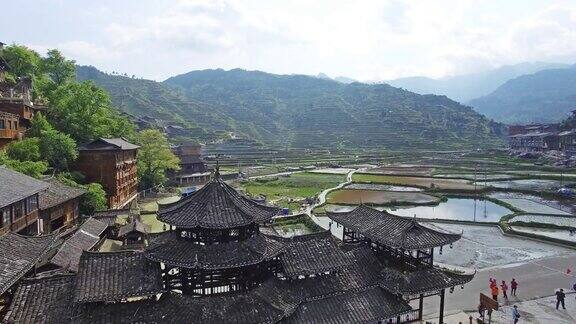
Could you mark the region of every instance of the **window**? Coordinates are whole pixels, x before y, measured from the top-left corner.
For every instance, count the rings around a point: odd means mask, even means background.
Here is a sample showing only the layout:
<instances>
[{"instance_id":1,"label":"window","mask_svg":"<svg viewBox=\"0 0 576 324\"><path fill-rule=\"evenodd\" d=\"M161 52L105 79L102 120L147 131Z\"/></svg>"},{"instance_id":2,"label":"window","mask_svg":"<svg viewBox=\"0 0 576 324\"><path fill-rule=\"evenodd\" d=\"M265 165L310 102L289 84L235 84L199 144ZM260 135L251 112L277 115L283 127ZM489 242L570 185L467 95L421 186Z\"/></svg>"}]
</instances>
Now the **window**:
<instances>
[{"instance_id":1,"label":"window","mask_svg":"<svg viewBox=\"0 0 576 324\"><path fill-rule=\"evenodd\" d=\"M5 129L5 120L1 119L0 120L0 129Z\"/></svg>"},{"instance_id":2,"label":"window","mask_svg":"<svg viewBox=\"0 0 576 324\"><path fill-rule=\"evenodd\" d=\"M26 199L26 213L28 214L34 211L38 208L38 203L37 196L35 195Z\"/></svg>"},{"instance_id":3,"label":"window","mask_svg":"<svg viewBox=\"0 0 576 324\"><path fill-rule=\"evenodd\" d=\"M16 220L18 219L24 215L24 203L25 202L21 201L16 203L13 205L13 219Z\"/></svg>"},{"instance_id":4,"label":"window","mask_svg":"<svg viewBox=\"0 0 576 324\"><path fill-rule=\"evenodd\" d=\"M11 207L6 207L0 210L0 227L4 227L9 225L11 222Z\"/></svg>"}]
</instances>

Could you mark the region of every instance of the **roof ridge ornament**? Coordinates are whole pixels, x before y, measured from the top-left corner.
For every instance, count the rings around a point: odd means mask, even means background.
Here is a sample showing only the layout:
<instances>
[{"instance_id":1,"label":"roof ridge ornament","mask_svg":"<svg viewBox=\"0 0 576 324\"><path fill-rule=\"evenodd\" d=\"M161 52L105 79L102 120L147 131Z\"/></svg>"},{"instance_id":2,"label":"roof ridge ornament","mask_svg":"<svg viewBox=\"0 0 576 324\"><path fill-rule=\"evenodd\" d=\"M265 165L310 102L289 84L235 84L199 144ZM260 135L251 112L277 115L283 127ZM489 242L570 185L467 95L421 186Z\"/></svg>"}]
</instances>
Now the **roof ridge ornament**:
<instances>
[{"instance_id":1,"label":"roof ridge ornament","mask_svg":"<svg viewBox=\"0 0 576 324\"><path fill-rule=\"evenodd\" d=\"M220 169L219 163L219 159L216 160L216 165L214 175L214 179L220 179L220 173L219 169Z\"/></svg>"}]
</instances>

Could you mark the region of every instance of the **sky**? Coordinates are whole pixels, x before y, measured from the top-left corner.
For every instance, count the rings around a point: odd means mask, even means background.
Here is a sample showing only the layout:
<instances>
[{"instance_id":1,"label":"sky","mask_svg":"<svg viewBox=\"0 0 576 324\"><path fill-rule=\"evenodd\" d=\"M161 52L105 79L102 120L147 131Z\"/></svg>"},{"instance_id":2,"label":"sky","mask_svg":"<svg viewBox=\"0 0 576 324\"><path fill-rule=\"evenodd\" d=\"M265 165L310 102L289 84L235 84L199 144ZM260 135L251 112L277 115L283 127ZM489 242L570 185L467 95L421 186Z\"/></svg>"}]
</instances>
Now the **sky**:
<instances>
[{"instance_id":1,"label":"sky","mask_svg":"<svg viewBox=\"0 0 576 324\"><path fill-rule=\"evenodd\" d=\"M441 77L479 72L505 65L531 61L576 63L576 0L366 0L362 1L340 0L161 0L33 0L3 1L0 19L0 42L22 44L44 53L47 49L56 48L79 64L92 65L106 72L113 71L160 81L172 76L194 70L217 68L239 68L283 74L326 74L332 77L344 76L363 81L378 81L410 76Z\"/></svg>"}]
</instances>

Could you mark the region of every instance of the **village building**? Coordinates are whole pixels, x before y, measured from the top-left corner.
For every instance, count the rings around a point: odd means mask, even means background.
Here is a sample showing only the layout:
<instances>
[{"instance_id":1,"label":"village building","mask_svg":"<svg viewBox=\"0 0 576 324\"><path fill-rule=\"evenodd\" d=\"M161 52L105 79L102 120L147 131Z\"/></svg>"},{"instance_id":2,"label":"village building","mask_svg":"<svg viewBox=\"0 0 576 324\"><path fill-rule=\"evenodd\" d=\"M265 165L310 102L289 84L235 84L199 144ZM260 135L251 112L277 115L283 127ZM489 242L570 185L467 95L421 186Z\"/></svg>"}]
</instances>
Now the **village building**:
<instances>
[{"instance_id":1,"label":"village building","mask_svg":"<svg viewBox=\"0 0 576 324\"><path fill-rule=\"evenodd\" d=\"M10 232L32 235L45 232L42 222L38 222L39 216L39 194L50 186L47 183L9 169L0 165L0 235Z\"/></svg>"},{"instance_id":2,"label":"village building","mask_svg":"<svg viewBox=\"0 0 576 324\"><path fill-rule=\"evenodd\" d=\"M20 119L18 115L2 111L0 111L0 149L8 145L12 141L21 139L23 136L23 130L19 127L19 123Z\"/></svg>"},{"instance_id":3,"label":"village building","mask_svg":"<svg viewBox=\"0 0 576 324\"><path fill-rule=\"evenodd\" d=\"M287 238L263 234L260 228L268 225L280 209L259 204L241 195L221 179L217 170L215 177L199 191L177 202L159 207L158 219L170 225L169 231L150 236L150 245L143 251L124 251L108 253L82 251L76 273L69 275L51 275L23 282L19 287L4 319L8 322L37 321L42 319L50 323L181 323L402 323L418 321L422 312L422 299L430 295L439 295L443 312L444 290L468 283L474 276L447 272L433 267L434 249L458 240L460 235L436 231L423 226L412 220L393 218L364 206L359 207L352 212L329 216L346 227L345 242L339 244L329 231ZM409 303L415 298L421 302L415 310ZM359 224L367 219L377 230ZM377 220L375 216L385 216L384 220Z\"/></svg>"},{"instance_id":4,"label":"village building","mask_svg":"<svg viewBox=\"0 0 576 324\"><path fill-rule=\"evenodd\" d=\"M147 246L148 242L148 235L151 229L150 226L142 222L138 215L133 215L126 224L120 227L118 231L117 238L123 242L123 248L128 249L143 250Z\"/></svg>"},{"instance_id":5,"label":"village building","mask_svg":"<svg viewBox=\"0 0 576 324\"><path fill-rule=\"evenodd\" d=\"M107 196L107 203L109 208L116 209L122 208L127 205L136 198L138 189L137 166L136 167L137 153L139 146L132 144L121 138L100 138L84 145L79 148L79 157L75 164L75 169L81 172L85 177L87 182L96 182L101 184L106 192Z\"/></svg>"},{"instance_id":6,"label":"village building","mask_svg":"<svg viewBox=\"0 0 576 324\"><path fill-rule=\"evenodd\" d=\"M39 221L43 223L42 226L44 233L49 233L74 224L80 216L79 208L81 196L85 193L85 190L78 188L68 186L53 178L44 180L48 184L48 188L39 193L39 203L40 217Z\"/></svg>"},{"instance_id":7,"label":"village building","mask_svg":"<svg viewBox=\"0 0 576 324\"><path fill-rule=\"evenodd\" d=\"M180 170L174 172L171 176L174 182L179 185L194 184L198 184L205 183L210 180L210 173L208 168L202 157L202 145L197 143L187 142L176 146L172 149L174 154L180 159Z\"/></svg>"},{"instance_id":8,"label":"village building","mask_svg":"<svg viewBox=\"0 0 576 324\"><path fill-rule=\"evenodd\" d=\"M537 133L530 133L520 134L509 136L509 145L512 150L522 151L529 152L541 152L551 150L559 150L559 137L557 133L541 132Z\"/></svg>"}]
</instances>

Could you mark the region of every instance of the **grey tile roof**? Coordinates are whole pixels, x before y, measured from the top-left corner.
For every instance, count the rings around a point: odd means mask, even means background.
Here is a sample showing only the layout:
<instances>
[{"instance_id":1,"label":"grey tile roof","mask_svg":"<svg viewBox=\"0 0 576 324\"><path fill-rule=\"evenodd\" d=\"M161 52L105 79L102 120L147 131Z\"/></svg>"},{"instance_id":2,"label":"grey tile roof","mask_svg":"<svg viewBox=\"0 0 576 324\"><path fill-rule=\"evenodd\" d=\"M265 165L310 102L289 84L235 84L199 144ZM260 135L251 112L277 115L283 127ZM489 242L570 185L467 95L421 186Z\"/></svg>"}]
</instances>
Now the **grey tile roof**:
<instances>
[{"instance_id":1,"label":"grey tile roof","mask_svg":"<svg viewBox=\"0 0 576 324\"><path fill-rule=\"evenodd\" d=\"M79 150L134 150L139 148L139 146L131 143L127 141L123 138L100 138L88 143L83 145L79 147Z\"/></svg>"},{"instance_id":2,"label":"grey tile roof","mask_svg":"<svg viewBox=\"0 0 576 324\"><path fill-rule=\"evenodd\" d=\"M301 275L305 275L320 274L329 271L339 270L349 266L352 260L340 249L329 231L319 233L297 236L290 238L278 238L285 246L281 259L285 274L289 277L297 277Z\"/></svg>"},{"instance_id":3,"label":"grey tile roof","mask_svg":"<svg viewBox=\"0 0 576 324\"><path fill-rule=\"evenodd\" d=\"M92 218L90 218L85 221L71 237L64 242L58 251L51 260L51 263L64 268L74 271L78 271L79 261L83 251L87 251L93 248L100 240L100 235L105 231L108 226L104 223Z\"/></svg>"},{"instance_id":4,"label":"grey tile roof","mask_svg":"<svg viewBox=\"0 0 576 324\"><path fill-rule=\"evenodd\" d=\"M5 317L5 322L10 323L58 323L67 322L66 319L70 317L70 312L75 279L75 275L65 274L59 274L47 277L23 280L19 286L12 302Z\"/></svg>"},{"instance_id":5,"label":"grey tile roof","mask_svg":"<svg viewBox=\"0 0 576 324\"><path fill-rule=\"evenodd\" d=\"M230 242L216 244L200 245L188 240L178 238L178 233L173 231L160 233L150 240L149 246L146 250L146 256L151 260L168 264L187 268L210 269L220 269L240 267L257 264L276 256L282 252L284 245L261 234L252 237L242 241Z\"/></svg>"},{"instance_id":6,"label":"grey tile roof","mask_svg":"<svg viewBox=\"0 0 576 324\"><path fill-rule=\"evenodd\" d=\"M148 234L150 231L151 227L148 225L143 223L139 219L135 218L133 218L130 222L120 227L118 231L118 237L123 237L129 233L134 232L138 232L144 234Z\"/></svg>"},{"instance_id":7,"label":"grey tile roof","mask_svg":"<svg viewBox=\"0 0 576 324\"><path fill-rule=\"evenodd\" d=\"M184 198L176 202L159 206L158 217L159 220L172 225L185 228L193 228L200 227L216 229L223 228L230 228L248 225L256 222L259 223L268 221L279 212L279 208L262 205L255 202L241 195L218 177L216 177L202 188L191 195Z\"/></svg>"},{"instance_id":8,"label":"grey tile roof","mask_svg":"<svg viewBox=\"0 0 576 324\"><path fill-rule=\"evenodd\" d=\"M381 286L385 288L389 291L395 294L400 294L406 296L414 296L419 294L437 291L444 289L462 285L469 282L474 278L474 274L458 274L435 268L430 268L404 273L392 268L383 268L382 275Z\"/></svg>"},{"instance_id":9,"label":"grey tile roof","mask_svg":"<svg viewBox=\"0 0 576 324\"><path fill-rule=\"evenodd\" d=\"M55 243L57 236L53 234L44 236L37 236L33 237L25 236L13 233L7 233L0 237L0 295L5 292L35 266L39 260L43 258L45 255Z\"/></svg>"},{"instance_id":10,"label":"grey tile roof","mask_svg":"<svg viewBox=\"0 0 576 324\"><path fill-rule=\"evenodd\" d=\"M151 296L162 292L163 288L161 272L159 264L148 261L142 252L128 251L102 253L98 252L83 252L80 261L79 270L77 276L74 298L75 302L91 302L118 301L132 297L142 297Z\"/></svg>"},{"instance_id":11,"label":"grey tile roof","mask_svg":"<svg viewBox=\"0 0 576 324\"><path fill-rule=\"evenodd\" d=\"M370 240L395 248L401 248L407 250L425 249L450 244L462 238L460 234L445 233L437 231L422 225L412 219L405 218L382 211L378 210L362 205L349 212L337 213L327 213L328 217L343 226L363 235Z\"/></svg>"},{"instance_id":12,"label":"grey tile roof","mask_svg":"<svg viewBox=\"0 0 576 324\"><path fill-rule=\"evenodd\" d=\"M4 166L0 165L0 207L3 207L38 193L49 187L47 183L33 178L18 172L11 170Z\"/></svg>"},{"instance_id":13,"label":"grey tile roof","mask_svg":"<svg viewBox=\"0 0 576 324\"><path fill-rule=\"evenodd\" d=\"M39 197L39 206L40 210L44 210L61 204L68 201L79 197L86 192L84 189L68 186L57 180L53 178L44 180L49 186L47 189L40 192Z\"/></svg>"}]
</instances>

